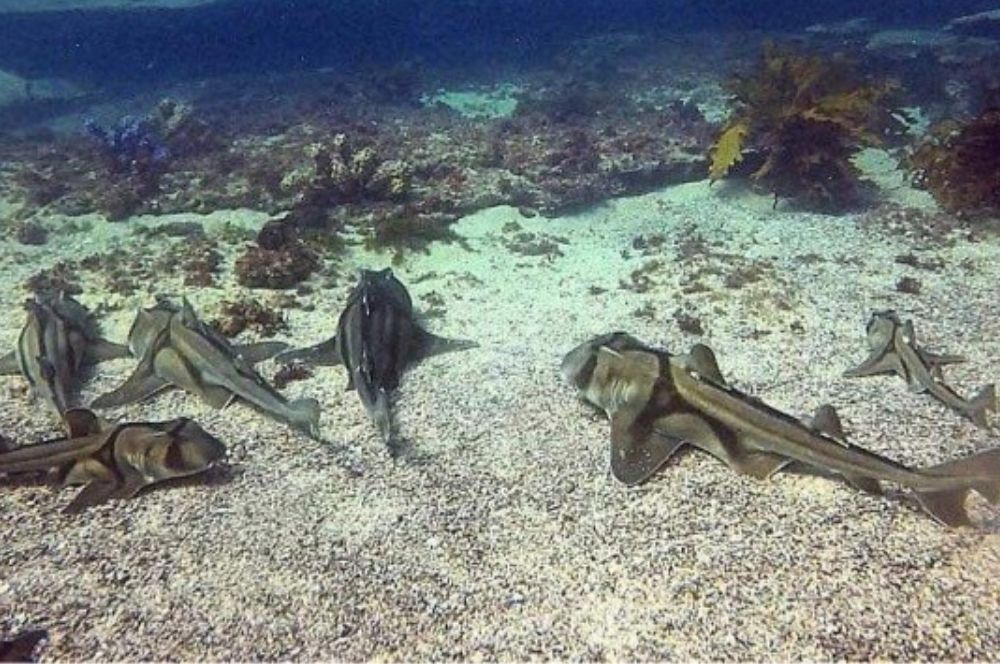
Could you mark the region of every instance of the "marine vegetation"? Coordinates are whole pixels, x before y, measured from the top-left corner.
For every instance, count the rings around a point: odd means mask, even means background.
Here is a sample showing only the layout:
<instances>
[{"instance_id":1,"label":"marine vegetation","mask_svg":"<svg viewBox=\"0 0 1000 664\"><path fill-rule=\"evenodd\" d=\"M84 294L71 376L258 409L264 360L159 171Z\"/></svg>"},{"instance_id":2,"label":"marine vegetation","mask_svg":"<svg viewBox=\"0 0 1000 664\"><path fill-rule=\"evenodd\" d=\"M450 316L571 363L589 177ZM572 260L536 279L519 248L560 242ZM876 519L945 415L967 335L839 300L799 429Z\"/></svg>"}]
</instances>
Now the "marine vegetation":
<instances>
[{"instance_id":1,"label":"marine vegetation","mask_svg":"<svg viewBox=\"0 0 1000 664\"><path fill-rule=\"evenodd\" d=\"M733 173L737 164L746 159L742 172L749 171L749 177L754 184L774 194L775 198L787 198L813 209L836 212L859 202L860 172L851 160L862 147L881 145L885 134L899 128L899 122L893 114L892 98L898 87L892 81L868 81L844 61L786 51L768 41L755 71L745 76L736 76L726 86L734 101L735 108L711 151L709 177L713 182Z\"/></svg>"},{"instance_id":2,"label":"marine vegetation","mask_svg":"<svg viewBox=\"0 0 1000 664\"><path fill-rule=\"evenodd\" d=\"M271 220L263 226L256 239L256 244L249 244L235 262L235 271L237 280L241 285L254 288L288 289L309 278L320 266L318 255L301 240L295 227L286 220Z\"/></svg>"},{"instance_id":3,"label":"marine vegetation","mask_svg":"<svg viewBox=\"0 0 1000 664\"><path fill-rule=\"evenodd\" d=\"M975 214L1000 211L1000 108L990 108L968 122L945 121L935 126L924 140L904 162L916 185L927 189L944 209L952 213Z\"/></svg>"}]
</instances>

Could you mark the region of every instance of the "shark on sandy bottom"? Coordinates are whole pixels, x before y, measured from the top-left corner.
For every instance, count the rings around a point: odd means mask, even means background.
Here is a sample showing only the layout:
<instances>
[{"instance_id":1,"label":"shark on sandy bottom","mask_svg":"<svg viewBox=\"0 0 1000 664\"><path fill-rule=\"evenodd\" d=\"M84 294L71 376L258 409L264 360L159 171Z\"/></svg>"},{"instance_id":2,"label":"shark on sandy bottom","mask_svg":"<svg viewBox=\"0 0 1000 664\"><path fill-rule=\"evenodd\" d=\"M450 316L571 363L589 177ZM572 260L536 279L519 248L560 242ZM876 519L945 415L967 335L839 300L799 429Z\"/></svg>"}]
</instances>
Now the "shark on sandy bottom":
<instances>
[{"instance_id":1,"label":"shark on sandy bottom","mask_svg":"<svg viewBox=\"0 0 1000 664\"><path fill-rule=\"evenodd\" d=\"M189 302L185 298L180 309L165 301L151 308L138 312L129 334L129 347L139 359L139 364L133 373L120 387L93 400L91 407L106 408L144 400L169 387L175 386L198 396L215 408L223 408L238 399L315 437L319 436L320 405L313 399L306 398L290 401L278 392L254 369L253 365L287 348L287 343L269 342L235 346L215 330L199 320Z\"/></svg>"},{"instance_id":2,"label":"shark on sandy bottom","mask_svg":"<svg viewBox=\"0 0 1000 664\"><path fill-rule=\"evenodd\" d=\"M928 393L946 406L964 416L979 427L988 428L987 412L997 410L996 388L992 383L985 386L971 399L964 398L943 382L941 367L965 361L964 356L933 354L918 346L913 324L909 319L904 324L893 310L874 312L867 325L867 337L871 354L862 364L843 373L844 377L860 377L894 373L906 380L911 390L917 393Z\"/></svg>"},{"instance_id":3,"label":"shark on sandy bottom","mask_svg":"<svg viewBox=\"0 0 1000 664\"><path fill-rule=\"evenodd\" d=\"M40 629L33 629L0 638L0 662L27 662L34 661L33 655L39 643L48 638L48 631Z\"/></svg>"},{"instance_id":4,"label":"shark on sandy bottom","mask_svg":"<svg viewBox=\"0 0 1000 664\"><path fill-rule=\"evenodd\" d=\"M400 446L395 434L391 410L391 393L398 388L403 373L407 367L429 356L478 347L474 341L442 338L426 331L416 319L411 298L405 287L394 275L390 267L379 271L360 269L358 283L353 289L339 318L335 336L315 346L283 353L275 358L281 362L301 361L321 365L344 365L349 375L347 389L356 389L366 412L375 423L391 454L399 454Z\"/></svg>"},{"instance_id":5,"label":"shark on sandy bottom","mask_svg":"<svg viewBox=\"0 0 1000 664\"><path fill-rule=\"evenodd\" d=\"M611 422L611 469L615 477L629 486L645 481L683 446L690 445L714 455L736 472L764 480L793 462L813 471L837 474L859 489L880 495L883 480L909 488L924 510L944 526L971 526L964 502L971 489L995 505L1000 498L1000 449L993 449L927 468L911 468L847 442L835 409L822 405L812 420L806 423L726 384L711 349L698 343L684 356L648 346L622 331L596 337L567 353L561 365L564 378L579 390L585 400L605 411Z\"/></svg>"},{"instance_id":6,"label":"shark on sandy bottom","mask_svg":"<svg viewBox=\"0 0 1000 664\"><path fill-rule=\"evenodd\" d=\"M83 489L65 509L65 513L77 513L87 508L110 500L131 498L144 488L165 480L193 475L207 470L211 465L225 456L226 447L189 418L179 418L162 422L148 422L109 424L87 409L70 409L64 415L66 436L34 444L0 451L0 475L39 472L55 469L63 485L83 485Z\"/></svg>"},{"instance_id":7,"label":"shark on sandy bottom","mask_svg":"<svg viewBox=\"0 0 1000 664\"><path fill-rule=\"evenodd\" d=\"M29 384L33 395L41 398L60 414L69 408L68 393L84 365L97 363L105 360L129 356L128 347L102 339L89 313L80 303L63 292L54 295L38 296L26 303L27 320L19 336L15 350L0 358L0 374L22 374Z\"/></svg>"}]
</instances>

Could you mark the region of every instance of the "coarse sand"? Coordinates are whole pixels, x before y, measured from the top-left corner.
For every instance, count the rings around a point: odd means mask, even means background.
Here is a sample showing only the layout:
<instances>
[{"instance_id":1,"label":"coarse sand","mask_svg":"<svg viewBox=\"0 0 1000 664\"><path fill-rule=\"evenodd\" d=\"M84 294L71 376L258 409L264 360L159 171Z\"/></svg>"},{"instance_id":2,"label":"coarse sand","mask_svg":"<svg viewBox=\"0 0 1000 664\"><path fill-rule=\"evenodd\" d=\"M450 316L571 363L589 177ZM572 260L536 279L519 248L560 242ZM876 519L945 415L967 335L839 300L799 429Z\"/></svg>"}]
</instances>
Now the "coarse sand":
<instances>
[{"instance_id":1,"label":"coarse sand","mask_svg":"<svg viewBox=\"0 0 1000 664\"><path fill-rule=\"evenodd\" d=\"M431 358L407 372L395 403L399 429L411 446L402 459L391 459L338 366L287 386L288 396L312 395L321 401L324 441L314 441L238 403L219 412L178 391L104 414L114 419L151 420L190 415L229 446L229 462L200 476L67 517L59 513L77 491L17 480L0 487L0 635L35 625L51 631L45 660L419 659L994 659L1000 645L1000 511L970 497L977 529L947 530L899 493L876 498L829 479L783 473L766 482L734 475L712 458L692 451L673 460L645 485L626 489L608 474L609 424L563 383L557 368L564 352L592 335L618 329L680 353L699 340L714 348L728 381L803 418L825 402L837 406L852 442L912 465L926 465L988 448L1000 442L895 377L846 380L840 373L865 357L864 324L873 309L894 308L914 321L922 343L936 351L965 353L969 361L947 369L947 381L965 395L1000 376L999 239L956 231L942 238L884 223L876 213L831 217L771 208L771 201L702 182L608 203L574 216L546 220L503 207L472 215L454 226L465 243L439 244L394 268L436 334L478 340L478 349ZM45 247L0 246L4 278L0 343L12 347L21 324L22 280L42 266L99 251L156 252L156 240L136 240L132 227L195 219L211 234L226 224L258 228L264 216L234 211L107 224L97 220L88 232L54 233ZM80 301L100 312L106 337L123 340L136 307L152 304L154 292L187 297L209 319L220 301L249 293L235 284L228 255L219 288L184 289L176 275L164 274L141 296L110 295L98 275L85 276ZM332 277L316 278L314 292L299 298L315 308L289 310L287 341L303 346L329 337L358 267L383 268L389 259L353 248ZM54 434L55 417L26 398L23 380L0 378L0 432L26 443ZM119 360L98 366L79 394L83 404L125 379L135 361ZM919 294L896 290L902 276L919 283Z\"/></svg>"}]
</instances>

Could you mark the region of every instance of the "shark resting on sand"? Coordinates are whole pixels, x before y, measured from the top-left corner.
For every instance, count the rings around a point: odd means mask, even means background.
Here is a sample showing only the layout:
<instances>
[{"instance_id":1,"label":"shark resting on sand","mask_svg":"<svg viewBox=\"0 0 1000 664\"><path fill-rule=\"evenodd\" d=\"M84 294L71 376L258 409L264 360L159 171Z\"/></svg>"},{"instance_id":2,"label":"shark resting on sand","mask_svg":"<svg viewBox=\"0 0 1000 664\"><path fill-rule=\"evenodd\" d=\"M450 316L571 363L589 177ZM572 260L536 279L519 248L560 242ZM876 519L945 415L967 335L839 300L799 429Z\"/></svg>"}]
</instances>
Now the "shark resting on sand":
<instances>
[{"instance_id":1,"label":"shark resting on sand","mask_svg":"<svg viewBox=\"0 0 1000 664\"><path fill-rule=\"evenodd\" d=\"M738 473L765 479L793 462L815 470L838 474L855 487L879 495L883 480L908 487L924 510L943 525L971 526L964 502L971 489L994 504L1000 499L1000 449L993 449L927 468L911 468L847 442L835 409L823 405L809 423L801 421L727 385L710 348L697 344L684 356L647 346L627 333L617 332L594 338L569 352L562 362L563 377L578 389L585 400L605 411L611 421L611 469L615 477L629 486L643 482L684 445L691 445L712 454Z\"/></svg>"},{"instance_id":2,"label":"shark resting on sand","mask_svg":"<svg viewBox=\"0 0 1000 664\"><path fill-rule=\"evenodd\" d=\"M911 391L918 393L928 393L946 406L964 416L979 427L989 428L986 412L998 409L994 384L985 385L972 399L965 399L943 382L941 367L965 361L965 357L958 355L939 355L931 353L918 346L912 321L902 322L893 310L874 312L867 325L867 336L871 354L861 365L844 372L844 377L860 377L891 373L895 373L908 382Z\"/></svg>"},{"instance_id":3,"label":"shark resting on sand","mask_svg":"<svg viewBox=\"0 0 1000 664\"><path fill-rule=\"evenodd\" d=\"M57 469L63 485L83 484L84 488L63 511L67 513L77 513L88 507L116 498L131 498L143 488L161 481L200 473L225 455L225 446L190 419L180 418L164 422L108 424L87 409L72 409L63 414L67 436L35 444L0 450L0 476Z\"/></svg>"},{"instance_id":4,"label":"shark resting on sand","mask_svg":"<svg viewBox=\"0 0 1000 664\"><path fill-rule=\"evenodd\" d=\"M430 356L477 347L476 342L441 338L424 330L415 318L411 297L403 285L387 267L382 271L361 270L358 283L352 291L338 321L336 336L315 346L283 353L275 358L281 362L301 361L321 365L343 364L349 375L347 389L356 389L366 412L376 424L390 452L395 455L400 451L394 434L390 400L391 393L398 388L403 371L410 365Z\"/></svg>"},{"instance_id":5,"label":"shark resting on sand","mask_svg":"<svg viewBox=\"0 0 1000 664\"><path fill-rule=\"evenodd\" d=\"M78 301L60 291L57 295L39 296L27 302L27 320L19 336L15 350L0 358L0 374L11 375L20 373L27 380L34 396L41 398L60 414L68 410L68 393L84 365L127 356L129 352L127 347L107 341L98 335L96 327L86 309Z\"/></svg>"},{"instance_id":6,"label":"shark resting on sand","mask_svg":"<svg viewBox=\"0 0 1000 664\"><path fill-rule=\"evenodd\" d=\"M111 392L97 398L90 406L97 408L108 408L146 399L167 388L175 386L198 396L215 408L222 408L238 399L315 437L319 435L319 405L315 400L307 398L289 401L266 382L252 366L288 347L285 343L271 342L234 346L220 334L199 320L190 304L185 298L180 309L167 302L139 312L129 333L129 346L133 354L139 358L139 365L125 383Z\"/></svg>"}]
</instances>

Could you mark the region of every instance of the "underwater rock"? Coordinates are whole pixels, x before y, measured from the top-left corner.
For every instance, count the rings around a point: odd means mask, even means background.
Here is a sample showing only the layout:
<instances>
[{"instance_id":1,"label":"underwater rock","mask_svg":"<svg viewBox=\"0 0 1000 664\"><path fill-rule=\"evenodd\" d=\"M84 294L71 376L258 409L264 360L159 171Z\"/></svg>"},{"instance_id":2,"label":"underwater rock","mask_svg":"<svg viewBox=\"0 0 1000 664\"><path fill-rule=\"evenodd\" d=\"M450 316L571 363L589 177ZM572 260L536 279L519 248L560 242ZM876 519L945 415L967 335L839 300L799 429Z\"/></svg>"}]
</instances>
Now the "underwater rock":
<instances>
[{"instance_id":1,"label":"underwater rock","mask_svg":"<svg viewBox=\"0 0 1000 664\"><path fill-rule=\"evenodd\" d=\"M15 238L19 243L27 245L42 245L46 243L48 238L48 233L45 227L36 221L30 220L26 220L16 224L15 231Z\"/></svg>"},{"instance_id":2,"label":"underwater rock","mask_svg":"<svg viewBox=\"0 0 1000 664\"><path fill-rule=\"evenodd\" d=\"M272 251L282 250L298 241L298 233L293 225L283 220L269 220L261 228L256 237L256 242L260 248Z\"/></svg>"},{"instance_id":3,"label":"underwater rock","mask_svg":"<svg viewBox=\"0 0 1000 664\"><path fill-rule=\"evenodd\" d=\"M319 266L319 260L315 253L300 240L296 240L281 248L273 250L251 245L245 251L236 261L235 266L237 280L241 285L254 288L287 289L308 279Z\"/></svg>"},{"instance_id":4,"label":"underwater rock","mask_svg":"<svg viewBox=\"0 0 1000 664\"><path fill-rule=\"evenodd\" d=\"M276 309L266 306L256 299L244 299L239 301L224 301L221 306L220 317L212 321L212 326L218 329L220 333L227 337L234 337L247 329L252 329L263 337L272 337L278 332L283 332L289 329L282 313Z\"/></svg>"},{"instance_id":5,"label":"underwater rock","mask_svg":"<svg viewBox=\"0 0 1000 664\"><path fill-rule=\"evenodd\" d=\"M955 18L948 22L945 29L960 34L979 37L991 37L996 38L1000 37L1000 9L993 9Z\"/></svg>"},{"instance_id":6,"label":"underwater rock","mask_svg":"<svg viewBox=\"0 0 1000 664\"><path fill-rule=\"evenodd\" d=\"M0 107L14 103L25 101L29 99L27 92L27 80L6 71L0 70Z\"/></svg>"}]
</instances>

